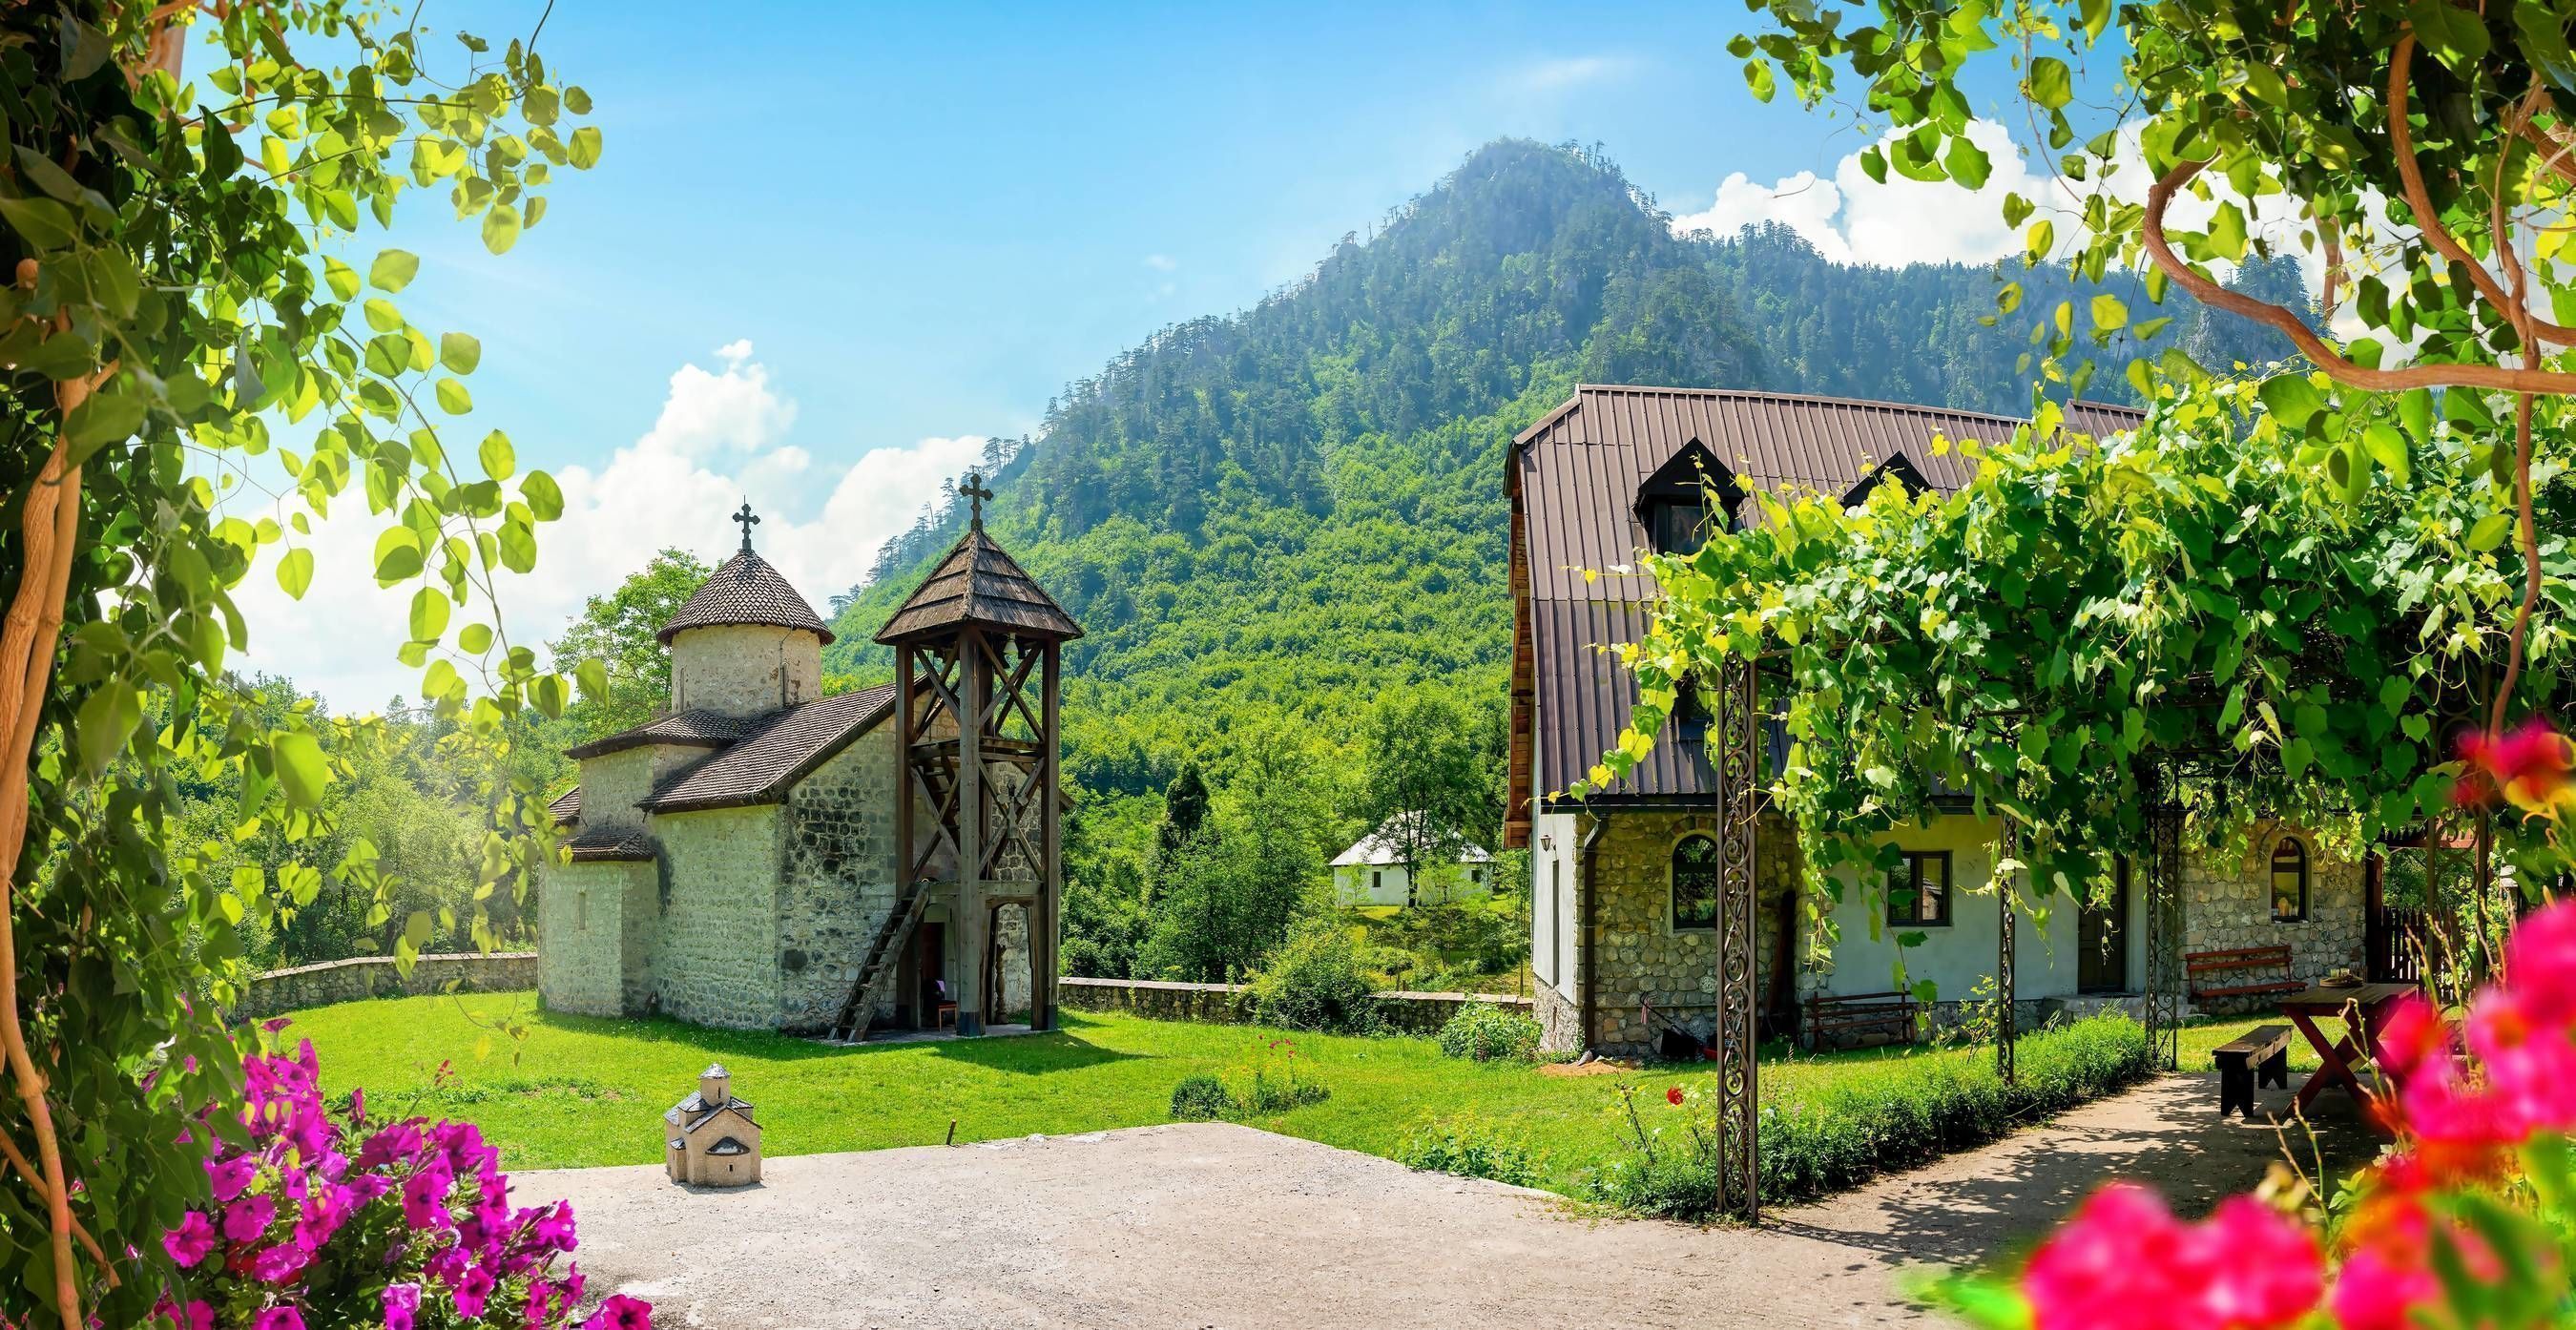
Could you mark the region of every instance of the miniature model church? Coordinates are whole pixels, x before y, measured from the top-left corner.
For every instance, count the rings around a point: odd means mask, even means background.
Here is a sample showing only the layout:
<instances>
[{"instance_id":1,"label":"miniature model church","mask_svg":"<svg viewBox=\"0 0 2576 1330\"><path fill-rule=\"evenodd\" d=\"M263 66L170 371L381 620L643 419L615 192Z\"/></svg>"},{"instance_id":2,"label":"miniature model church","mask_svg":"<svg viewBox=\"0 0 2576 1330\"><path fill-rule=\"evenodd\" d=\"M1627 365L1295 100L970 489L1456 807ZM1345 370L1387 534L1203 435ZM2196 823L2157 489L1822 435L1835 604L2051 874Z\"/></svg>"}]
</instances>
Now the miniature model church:
<instances>
[{"instance_id":1,"label":"miniature model church","mask_svg":"<svg viewBox=\"0 0 2576 1330\"><path fill-rule=\"evenodd\" d=\"M1060 894L1060 648L1082 630L983 530L981 477L969 477L970 527L874 639L891 650L894 683L824 696L821 653L834 634L752 543L757 518L743 505L741 546L658 631L672 662L668 708L648 723L574 747L580 782L550 805L566 835L563 857L542 872L538 913L540 994L548 1009L599 1015L664 1015L699 1024L865 1039L871 1030L952 1028L961 1035L1012 1022L1052 1029Z\"/></svg>"},{"instance_id":2,"label":"miniature model church","mask_svg":"<svg viewBox=\"0 0 2576 1330\"><path fill-rule=\"evenodd\" d=\"M704 1186L741 1186L759 1182L761 1166L760 1126L752 1116L754 1105L732 1094L729 1072L720 1064L712 1064L699 1076L698 1089L664 1114L662 1125L667 1173L673 1182Z\"/></svg>"}]
</instances>

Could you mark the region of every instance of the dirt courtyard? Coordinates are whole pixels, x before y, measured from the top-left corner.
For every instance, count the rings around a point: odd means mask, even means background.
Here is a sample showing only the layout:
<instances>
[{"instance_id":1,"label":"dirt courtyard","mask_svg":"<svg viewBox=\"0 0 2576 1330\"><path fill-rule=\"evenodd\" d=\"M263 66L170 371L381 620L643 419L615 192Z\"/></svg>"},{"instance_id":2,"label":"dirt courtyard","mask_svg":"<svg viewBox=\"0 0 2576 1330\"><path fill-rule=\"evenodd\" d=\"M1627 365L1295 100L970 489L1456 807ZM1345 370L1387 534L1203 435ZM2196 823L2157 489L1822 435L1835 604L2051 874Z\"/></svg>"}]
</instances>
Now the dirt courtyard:
<instances>
[{"instance_id":1,"label":"dirt courtyard","mask_svg":"<svg viewBox=\"0 0 2576 1330\"><path fill-rule=\"evenodd\" d=\"M2001 1142L1812 1206L1772 1211L1755 1231L1585 1217L1549 1194L1408 1170L1387 1160L1228 1124L1185 1124L961 1146L770 1158L763 1185L734 1191L684 1191L651 1166L525 1173L513 1188L520 1204L560 1195L573 1201L593 1291L617 1287L655 1302L658 1327L1113 1327L1245 1330L1250 1327L1556 1327L1861 1326L1920 1318L1903 1300L1904 1270L1925 1263L1972 1261L2023 1241L2109 1176L2153 1178L2188 1213L2256 1180L2279 1149L2272 1129L2218 1119L2210 1077L2168 1077ZM2365 1147L2349 1125L2328 1135L2338 1154Z\"/></svg>"}]
</instances>

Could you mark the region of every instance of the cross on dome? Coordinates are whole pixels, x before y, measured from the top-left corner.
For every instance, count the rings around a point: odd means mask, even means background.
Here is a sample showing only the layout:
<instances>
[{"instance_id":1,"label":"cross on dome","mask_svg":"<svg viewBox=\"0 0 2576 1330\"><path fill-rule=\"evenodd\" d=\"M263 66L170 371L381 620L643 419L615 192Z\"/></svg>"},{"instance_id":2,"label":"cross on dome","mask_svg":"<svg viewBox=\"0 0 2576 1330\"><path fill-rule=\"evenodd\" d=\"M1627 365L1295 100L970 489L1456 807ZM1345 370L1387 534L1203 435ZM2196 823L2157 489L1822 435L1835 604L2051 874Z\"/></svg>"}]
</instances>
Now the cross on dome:
<instances>
[{"instance_id":1,"label":"cross on dome","mask_svg":"<svg viewBox=\"0 0 2576 1330\"><path fill-rule=\"evenodd\" d=\"M958 493L970 499L971 509L970 525L980 530L983 501L993 497L993 492L983 484L983 478L978 471L969 474L965 485L959 489Z\"/></svg>"},{"instance_id":2,"label":"cross on dome","mask_svg":"<svg viewBox=\"0 0 2576 1330\"><path fill-rule=\"evenodd\" d=\"M759 523L762 519L752 513L746 497L739 511L729 519L742 525L743 529L741 550L746 553L752 551L751 528Z\"/></svg>"}]
</instances>

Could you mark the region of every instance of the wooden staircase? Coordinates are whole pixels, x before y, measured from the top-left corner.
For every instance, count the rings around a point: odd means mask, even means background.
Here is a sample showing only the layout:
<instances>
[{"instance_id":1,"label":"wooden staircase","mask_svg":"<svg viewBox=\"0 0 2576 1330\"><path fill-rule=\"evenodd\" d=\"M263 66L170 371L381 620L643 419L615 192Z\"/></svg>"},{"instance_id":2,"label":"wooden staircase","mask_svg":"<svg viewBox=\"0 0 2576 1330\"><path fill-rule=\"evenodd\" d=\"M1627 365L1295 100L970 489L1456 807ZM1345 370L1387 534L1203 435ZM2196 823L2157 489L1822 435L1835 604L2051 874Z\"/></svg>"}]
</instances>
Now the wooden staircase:
<instances>
[{"instance_id":1,"label":"wooden staircase","mask_svg":"<svg viewBox=\"0 0 2576 1330\"><path fill-rule=\"evenodd\" d=\"M888 984L893 983L899 971L903 948L912 935L926 907L934 883L916 882L891 910L878 931L854 981L849 994L826 1036L829 1042L855 1042L865 1039L869 1019Z\"/></svg>"}]
</instances>

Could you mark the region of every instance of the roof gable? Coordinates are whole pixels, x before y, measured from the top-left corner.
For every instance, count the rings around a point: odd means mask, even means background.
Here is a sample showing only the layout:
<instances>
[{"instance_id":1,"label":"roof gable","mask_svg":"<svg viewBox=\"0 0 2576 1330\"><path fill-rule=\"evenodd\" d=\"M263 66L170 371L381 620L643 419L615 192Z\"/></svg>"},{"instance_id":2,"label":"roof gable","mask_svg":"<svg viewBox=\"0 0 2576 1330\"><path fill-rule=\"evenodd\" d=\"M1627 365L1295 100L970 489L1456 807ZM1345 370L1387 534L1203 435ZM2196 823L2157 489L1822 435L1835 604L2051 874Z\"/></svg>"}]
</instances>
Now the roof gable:
<instances>
[{"instance_id":1,"label":"roof gable","mask_svg":"<svg viewBox=\"0 0 2576 1330\"><path fill-rule=\"evenodd\" d=\"M979 525L972 526L906 601L890 617L874 640L889 644L953 627L970 625L997 628L1015 635L1069 640L1082 636L1082 629Z\"/></svg>"},{"instance_id":2,"label":"roof gable","mask_svg":"<svg viewBox=\"0 0 2576 1330\"><path fill-rule=\"evenodd\" d=\"M755 730L708 761L674 775L641 805L652 813L680 812L778 802L793 784L890 714L896 688L890 684L820 699L757 718Z\"/></svg>"}]
</instances>

